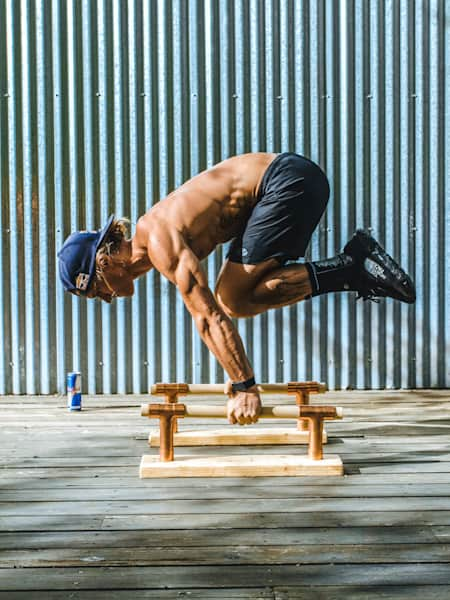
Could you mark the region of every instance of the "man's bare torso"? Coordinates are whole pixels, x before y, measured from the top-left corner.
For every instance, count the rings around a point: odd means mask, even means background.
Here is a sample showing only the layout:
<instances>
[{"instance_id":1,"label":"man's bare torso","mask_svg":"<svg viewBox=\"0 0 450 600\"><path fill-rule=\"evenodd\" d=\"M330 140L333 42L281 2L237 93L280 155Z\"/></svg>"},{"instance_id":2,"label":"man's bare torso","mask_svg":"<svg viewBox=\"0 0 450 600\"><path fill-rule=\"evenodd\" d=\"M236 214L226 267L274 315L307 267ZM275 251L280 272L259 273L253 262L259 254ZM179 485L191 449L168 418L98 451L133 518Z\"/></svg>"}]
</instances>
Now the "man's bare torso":
<instances>
[{"instance_id":1,"label":"man's bare torso","mask_svg":"<svg viewBox=\"0 0 450 600\"><path fill-rule=\"evenodd\" d=\"M186 244L200 261L209 255L217 245L230 240L240 231L247 220L256 202L260 185L266 169L277 155L272 153L251 153L230 158L199 174L188 181L150 209L140 220L140 228L151 232L152 224L157 221L177 230L182 236Z\"/></svg>"}]
</instances>

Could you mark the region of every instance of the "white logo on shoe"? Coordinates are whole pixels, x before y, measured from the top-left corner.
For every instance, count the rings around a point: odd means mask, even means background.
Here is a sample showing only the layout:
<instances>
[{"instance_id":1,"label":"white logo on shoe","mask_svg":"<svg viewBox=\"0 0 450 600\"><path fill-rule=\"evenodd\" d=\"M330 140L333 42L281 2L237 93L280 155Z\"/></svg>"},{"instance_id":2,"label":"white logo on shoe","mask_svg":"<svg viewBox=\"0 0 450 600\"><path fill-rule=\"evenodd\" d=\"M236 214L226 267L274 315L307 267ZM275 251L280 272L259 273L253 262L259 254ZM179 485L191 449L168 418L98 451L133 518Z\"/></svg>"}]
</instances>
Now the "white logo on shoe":
<instances>
[{"instance_id":1,"label":"white logo on shoe","mask_svg":"<svg viewBox=\"0 0 450 600\"><path fill-rule=\"evenodd\" d=\"M386 279L386 276L383 268L379 265L373 261L367 258L366 258L364 262L364 265L366 269L369 274L376 278L380 278L384 280Z\"/></svg>"}]
</instances>

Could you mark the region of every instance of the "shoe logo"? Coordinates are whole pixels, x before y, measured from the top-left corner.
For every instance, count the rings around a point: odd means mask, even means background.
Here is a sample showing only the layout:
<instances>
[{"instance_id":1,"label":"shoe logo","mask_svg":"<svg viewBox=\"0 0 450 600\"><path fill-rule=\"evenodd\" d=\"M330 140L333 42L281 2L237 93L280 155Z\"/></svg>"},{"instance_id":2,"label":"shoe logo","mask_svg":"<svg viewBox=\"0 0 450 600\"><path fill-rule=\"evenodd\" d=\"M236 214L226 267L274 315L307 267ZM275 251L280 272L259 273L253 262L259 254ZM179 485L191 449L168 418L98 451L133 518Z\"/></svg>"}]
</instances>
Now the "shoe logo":
<instances>
[{"instance_id":1,"label":"shoe logo","mask_svg":"<svg viewBox=\"0 0 450 600\"><path fill-rule=\"evenodd\" d=\"M364 265L366 269L369 274L376 278L380 278L384 280L386 279L386 276L384 270L381 266L369 259L365 259Z\"/></svg>"}]
</instances>

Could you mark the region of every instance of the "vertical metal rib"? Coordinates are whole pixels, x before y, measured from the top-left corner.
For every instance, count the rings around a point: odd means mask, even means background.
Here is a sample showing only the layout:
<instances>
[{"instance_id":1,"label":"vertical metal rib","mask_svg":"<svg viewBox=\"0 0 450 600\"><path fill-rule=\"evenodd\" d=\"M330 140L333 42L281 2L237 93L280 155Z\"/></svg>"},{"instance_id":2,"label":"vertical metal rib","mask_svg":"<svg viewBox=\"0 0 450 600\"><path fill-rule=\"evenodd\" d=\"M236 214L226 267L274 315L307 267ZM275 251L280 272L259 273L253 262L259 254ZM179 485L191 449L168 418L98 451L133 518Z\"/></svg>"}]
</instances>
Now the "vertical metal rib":
<instances>
[{"instance_id":1,"label":"vertical metal rib","mask_svg":"<svg viewBox=\"0 0 450 600\"><path fill-rule=\"evenodd\" d=\"M2 350L0 354L0 394L6 394L9 371L10 341L6 334L6 325L9 321L10 307L6 297L4 282L6 282L7 274L8 236L9 229L7 225L7 212L4 208L8 206L7 181L8 173L6 159L6 150L8 143L6 123L8 118L6 109L8 96L7 88L0 86L0 209L0 231L2 235L2 242L0 246L0 305L2 309L0 313L0 337ZM0 81L7 81L5 45L0 45ZM6 7L4 1L0 6L0 39L6 39Z\"/></svg>"},{"instance_id":2,"label":"vertical metal rib","mask_svg":"<svg viewBox=\"0 0 450 600\"><path fill-rule=\"evenodd\" d=\"M98 185L100 200L100 223L105 223L111 211L110 202L110 181L112 177L109 156L111 152L108 133L109 129L109 114L112 110L111 98L108 94L108 79L110 75L109 71L111 62L108 58L111 46L111 37L107 20L107 3L103 0L98 0L97 9L97 25L98 31L97 48L98 89L97 93L98 119L97 123L99 143L98 147L99 159L99 180ZM102 375L101 389L103 393L108 394L113 392L112 375L112 355L113 343L112 330L111 307L102 302L101 313L101 358L100 363Z\"/></svg>"},{"instance_id":3,"label":"vertical metal rib","mask_svg":"<svg viewBox=\"0 0 450 600\"><path fill-rule=\"evenodd\" d=\"M18 241L19 237L19 224L17 214L17 206L23 203L23 199L19 196L17 172L16 171L18 158L17 145L17 122L16 109L18 102L16 95L17 85L15 71L15 63L18 13L15 9L15 0L9 0L6 6L6 43L8 86L8 151L9 159L8 164L9 186L9 270L10 276L6 286L9 291L11 330L11 343L10 364L11 382L10 389L13 394L20 394L25 387L23 377L21 373L21 349L24 345L22 324L23 318L23 313L21 309L23 302L19 302L19 277Z\"/></svg>"}]
</instances>

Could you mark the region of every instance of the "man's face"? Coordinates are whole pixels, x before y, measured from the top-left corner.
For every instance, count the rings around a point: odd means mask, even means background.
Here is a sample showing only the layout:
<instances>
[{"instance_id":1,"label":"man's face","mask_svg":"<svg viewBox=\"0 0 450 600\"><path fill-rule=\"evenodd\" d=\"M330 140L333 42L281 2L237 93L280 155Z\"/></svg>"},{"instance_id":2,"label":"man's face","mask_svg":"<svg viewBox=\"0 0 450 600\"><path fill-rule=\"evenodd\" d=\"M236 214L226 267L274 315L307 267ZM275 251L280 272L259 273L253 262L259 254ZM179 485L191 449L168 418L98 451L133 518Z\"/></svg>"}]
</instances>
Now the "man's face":
<instances>
[{"instance_id":1,"label":"man's face","mask_svg":"<svg viewBox=\"0 0 450 600\"><path fill-rule=\"evenodd\" d=\"M133 278L122 266L112 265L103 269L101 276L96 275L86 295L89 298L98 298L110 304L114 297L125 297L133 295L134 291L134 283Z\"/></svg>"}]
</instances>

